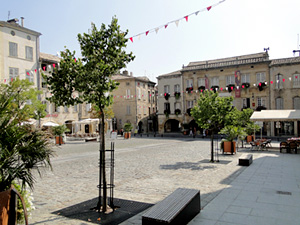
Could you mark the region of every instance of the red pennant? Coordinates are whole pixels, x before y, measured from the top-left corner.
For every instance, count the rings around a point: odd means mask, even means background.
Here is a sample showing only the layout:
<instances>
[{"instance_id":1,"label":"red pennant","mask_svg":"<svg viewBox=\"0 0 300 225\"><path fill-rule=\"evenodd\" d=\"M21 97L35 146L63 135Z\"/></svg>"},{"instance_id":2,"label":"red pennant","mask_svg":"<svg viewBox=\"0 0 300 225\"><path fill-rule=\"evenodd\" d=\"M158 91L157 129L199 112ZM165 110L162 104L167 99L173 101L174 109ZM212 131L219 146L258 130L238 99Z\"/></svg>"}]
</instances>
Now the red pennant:
<instances>
[{"instance_id":1,"label":"red pennant","mask_svg":"<svg viewBox=\"0 0 300 225\"><path fill-rule=\"evenodd\" d=\"M4 83L6 83L6 79L4 79Z\"/></svg>"},{"instance_id":2,"label":"red pennant","mask_svg":"<svg viewBox=\"0 0 300 225\"><path fill-rule=\"evenodd\" d=\"M259 87L260 86L263 84L259 83Z\"/></svg>"},{"instance_id":3,"label":"red pennant","mask_svg":"<svg viewBox=\"0 0 300 225\"><path fill-rule=\"evenodd\" d=\"M246 86L242 85L242 89L243 88Z\"/></svg>"},{"instance_id":4,"label":"red pennant","mask_svg":"<svg viewBox=\"0 0 300 225\"><path fill-rule=\"evenodd\" d=\"M210 11L212 7L213 6L210 6L206 8L208 9L206 10Z\"/></svg>"},{"instance_id":5,"label":"red pennant","mask_svg":"<svg viewBox=\"0 0 300 225\"><path fill-rule=\"evenodd\" d=\"M55 68L55 64L53 64L53 68Z\"/></svg>"},{"instance_id":6,"label":"red pennant","mask_svg":"<svg viewBox=\"0 0 300 225\"><path fill-rule=\"evenodd\" d=\"M37 70L37 69L34 70L36 74Z\"/></svg>"},{"instance_id":7,"label":"red pennant","mask_svg":"<svg viewBox=\"0 0 300 225\"><path fill-rule=\"evenodd\" d=\"M223 90L222 86L221 88L221 92Z\"/></svg>"},{"instance_id":8,"label":"red pennant","mask_svg":"<svg viewBox=\"0 0 300 225\"><path fill-rule=\"evenodd\" d=\"M185 21L188 22L188 16L183 17L187 20Z\"/></svg>"},{"instance_id":9,"label":"red pennant","mask_svg":"<svg viewBox=\"0 0 300 225\"><path fill-rule=\"evenodd\" d=\"M146 31L146 37L149 33L149 31Z\"/></svg>"},{"instance_id":10,"label":"red pennant","mask_svg":"<svg viewBox=\"0 0 300 225\"><path fill-rule=\"evenodd\" d=\"M77 62L76 58L74 58L74 61Z\"/></svg>"},{"instance_id":11,"label":"red pennant","mask_svg":"<svg viewBox=\"0 0 300 225\"><path fill-rule=\"evenodd\" d=\"M133 37L128 38L132 41L130 42L133 42Z\"/></svg>"},{"instance_id":12,"label":"red pennant","mask_svg":"<svg viewBox=\"0 0 300 225\"><path fill-rule=\"evenodd\" d=\"M168 26L168 25L167 23L164 27L165 27L165 30Z\"/></svg>"},{"instance_id":13,"label":"red pennant","mask_svg":"<svg viewBox=\"0 0 300 225\"><path fill-rule=\"evenodd\" d=\"M231 86L231 90L233 90L233 86Z\"/></svg>"},{"instance_id":14,"label":"red pennant","mask_svg":"<svg viewBox=\"0 0 300 225\"><path fill-rule=\"evenodd\" d=\"M11 82L13 82L13 78L11 78Z\"/></svg>"},{"instance_id":15,"label":"red pennant","mask_svg":"<svg viewBox=\"0 0 300 225\"><path fill-rule=\"evenodd\" d=\"M271 84L273 84L273 81L271 81Z\"/></svg>"},{"instance_id":16,"label":"red pennant","mask_svg":"<svg viewBox=\"0 0 300 225\"><path fill-rule=\"evenodd\" d=\"M46 67L44 65L43 70L46 71Z\"/></svg>"},{"instance_id":17,"label":"red pennant","mask_svg":"<svg viewBox=\"0 0 300 225\"><path fill-rule=\"evenodd\" d=\"M285 81L284 77L283 79L282 79L284 83Z\"/></svg>"},{"instance_id":18,"label":"red pennant","mask_svg":"<svg viewBox=\"0 0 300 225\"><path fill-rule=\"evenodd\" d=\"M299 76L295 76L296 80L298 77Z\"/></svg>"}]
</instances>

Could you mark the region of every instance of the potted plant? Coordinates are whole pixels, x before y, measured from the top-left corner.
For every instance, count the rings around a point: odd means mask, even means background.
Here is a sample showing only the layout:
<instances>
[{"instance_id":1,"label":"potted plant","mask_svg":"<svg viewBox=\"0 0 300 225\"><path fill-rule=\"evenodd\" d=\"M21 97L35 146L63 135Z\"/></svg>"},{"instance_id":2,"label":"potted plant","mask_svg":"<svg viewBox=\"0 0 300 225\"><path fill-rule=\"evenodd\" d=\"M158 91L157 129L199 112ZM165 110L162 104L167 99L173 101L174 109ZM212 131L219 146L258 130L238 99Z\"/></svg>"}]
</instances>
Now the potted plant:
<instances>
[{"instance_id":1,"label":"potted plant","mask_svg":"<svg viewBox=\"0 0 300 225\"><path fill-rule=\"evenodd\" d=\"M174 95L177 101L180 97L181 92L180 94L180 92L175 92Z\"/></svg>"},{"instance_id":2,"label":"potted plant","mask_svg":"<svg viewBox=\"0 0 300 225\"><path fill-rule=\"evenodd\" d=\"M236 126L230 125L227 126L226 126L218 133L221 134L225 134L226 136L226 138L221 141L221 148L223 149L223 153L227 152L232 153L230 154L236 153L236 142L233 140L239 136L245 136L246 134L244 130L244 128Z\"/></svg>"},{"instance_id":3,"label":"potted plant","mask_svg":"<svg viewBox=\"0 0 300 225\"><path fill-rule=\"evenodd\" d=\"M235 84L229 84L228 86L227 84L228 92L229 92L233 91L235 88Z\"/></svg>"},{"instance_id":4,"label":"potted plant","mask_svg":"<svg viewBox=\"0 0 300 225\"><path fill-rule=\"evenodd\" d=\"M178 117L179 114L181 114L181 110L179 109L175 109L175 113Z\"/></svg>"},{"instance_id":5,"label":"potted plant","mask_svg":"<svg viewBox=\"0 0 300 225\"><path fill-rule=\"evenodd\" d=\"M124 138L127 139L131 138L131 131L133 128L132 124L130 123L125 123L124 126L124 132L125 130L124 134Z\"/></svg>"},{"instance_id":6,"label":"potted plant","mask_svg":"<svg viewBox=\"0 0 300 225\"><path fill-rule=\"evenodd\" d=\"M205 90L205 86L199 86L198 89L199 92L203 92Z\"/></svg>"},{"instance_id":7,"label":"potted plant","mask_svg":"<svg viewBox=\"0 0 300 225\"><path fill-rule=\"evenodd\" d=\"M244 83L242 83L242 88L245 89L249 88L250 87L250 83L246 82Z\"/></svg>"},{"instance_id":8,"label":"potted plant","mask_svg":"<svg viewBox=\"0 0 300 225\"><path fill-rule=\"evenodd\" d=\"M219 89L219 86L215 85L216 86L211 86L211 90L215 92Z\"/></svg>"},{"instance_id":9,"label":"potted plant","mask_svg":"<svg viewBox=\"0 0 300 225\"><path fill-rule=\"evenodd\" d=\"M187 87L186 90L188 93L192 93L193 89L193 87Z\"/></svg>"},{"instance_id":10,"label":"potted plant","mask_svg":"<svg viewBox=\"0 0 300 225\"><path fill-rule=\"evenodd\" d=\"M164 112L165 116L168 117L169 117L170 111L170 109L165 109Z\"/></svg>"},{"instance_id":11,"label":"potted plant","mask_svg":"<svg viewBox=\"0 0 300 225\"><path fill-rule=\"evenodd\" d=\"M252 123L254 122L249 122L246 126L245 131L247 134L247 143L252 142L250 141L254 141L254 137L253 134L260 129L259 125Z\"/></svg>"},{"instance_id":12,"label":"potted plant","mask_svg":"<svg viewBox=\"0 0 300 225\"><path fill-rule=\"evenodd\" d=\"M64 144L62 136L65 132L69 132L70 130L64 125L58 125L60 126L56 126L52 127L52 131L55 137L56 142L55 143L60 145L63 144Z\"/></svg>"},{"instance_id":13,"label":"potted plant","mask_svg":"<svg viewBox=\"0 0 300 225\"><path fill-rule=\"evenodd\" d=\"M169 93L164 93L164 97L167 101L169 99L170 95Z\"/></svg>"},{"instance_id":14,"label":"potted plant","mask_svg":"<svg viewBox=\"0 0 300 225\"><path fill-rule=\"evenodd\" d=\"M261 82L258 84L258 88L260 92L261 91L266 87L266 83L265 82Z\"/></svg>"}]
</instances>

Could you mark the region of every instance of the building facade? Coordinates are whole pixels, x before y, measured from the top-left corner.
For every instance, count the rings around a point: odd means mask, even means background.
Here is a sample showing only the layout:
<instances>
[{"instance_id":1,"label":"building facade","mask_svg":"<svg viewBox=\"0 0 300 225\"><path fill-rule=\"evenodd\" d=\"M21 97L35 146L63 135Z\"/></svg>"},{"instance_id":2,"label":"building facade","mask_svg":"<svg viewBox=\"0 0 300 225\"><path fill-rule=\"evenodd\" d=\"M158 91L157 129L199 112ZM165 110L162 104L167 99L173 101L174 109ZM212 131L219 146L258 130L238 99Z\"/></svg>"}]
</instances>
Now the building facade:
<instances>
[{"instance_id":1,"label":"building facade","mask_svg":"<svg viewBox=\"0 0 300 225\"><path fill-rule=\"evenodd\" d=\"M21 79L27 79L35 84L36 88L40 82L39 65L39 38L41 33L28 29L23 26L23 21L20 26L17 19L14 19L6 21L0 21L0 79L1 83L8 83L17 77Z\"/></svg>"},{"instance_id":2,"label":"building facade","mask_svg":"<svg viewBox=\"0 0 300 225\"><path fill-rule=\"evenodd\" d=\"M134 126L134 131L140 133L146 133L153 132L157 129L156 120L156 102L155 83L151 81L146 77L136 77L129 75L127 71L123 71L123 74L118 74L113 76L112 79L118 82L119 84L118 88L112 92L114 97L113 110L115 118L114 117L113 125L114 129L119 131L124 128L124 123L130 123Z\"/></svg>"},{"instance_id":3,"label":"building facade","mask_svg":"<svg viewBox=\"0 0 300 225\"><path fill-rule=\"evenodd\" d=\"M298 83L300 68L300 57L270 60L267 52L262 53L252 54L247 55L206 61L192 62L185 66L179 71L164 75L158 77L159 100L158 105L159 133L185 131L196 128L202 133L202 129L197 127L197 125L191 116L190 111L196 103L201 91L208 90L218 91L219 96L234 96L233 106L239 109L250 108L256 111L267 109L299 109L299 105L300 87ZM290 122L281 122L281 129L275 129L275 122L265 122L263 125L263 134L271 136L286 134L296 135L300 129L298 123ZM172 97L168 99L164 98L164 86L168 84L178 83L181 76L181 97L177 101L181 103L181 114L176 116L174 103L172 101ZM166 105L170 105L171 110L169 114L165 114ZM176 95L173 94L173 100ZM177 77L174 77L175 73Z\"/></svg>"}]
</instances>

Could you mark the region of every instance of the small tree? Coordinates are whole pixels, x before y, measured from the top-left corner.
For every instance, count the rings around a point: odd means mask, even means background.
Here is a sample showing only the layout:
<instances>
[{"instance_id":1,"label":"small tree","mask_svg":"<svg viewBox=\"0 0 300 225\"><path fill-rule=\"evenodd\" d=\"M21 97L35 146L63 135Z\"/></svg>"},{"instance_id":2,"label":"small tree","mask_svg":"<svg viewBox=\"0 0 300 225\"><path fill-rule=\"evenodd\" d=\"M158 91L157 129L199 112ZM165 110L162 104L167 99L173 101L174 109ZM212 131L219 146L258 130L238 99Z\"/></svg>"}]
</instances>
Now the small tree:
<instances>
[{"instance_id":1,"label":"small tree","mask_svg":"<svg viewBox=\"0 0 300 225\"><path fill-rule=\"evenodd\" d=\"M112 80L111 76L124 67L128 63L134 59L132 53L127 54L124 49L128 40L126 37L128 31L121 31L115 16L107 28L103 23L99 31L93 23L90 32L91 33L78 34L78 39L81 50L82 60L75 59L75 53L67 49L61 53L61 58L60 67L55 69L51 77L45 77L50 90L53 95L49 100L59 105L72 105L85 102L95 104L100 111L99 115L99 119L102 123L100 129L101 138L100 145L100 161L99 184L99 200L97 208L105 212L107 209L107 187L105 167L105 154L104 123L105 121L104 108L112 104L114 97L109 94L118 87L118 83ZM103 187L103 197L101 203L101 187ZM77 97L74 97L74 93L78 93Z\"/></svg>"},{"instance_id":2,"label":"small tree","mask_svg":"<svg viewBox=\"0 0 300 225\"><path fill-rule=\"evenodd\" d=\"M226 115L228 115L232 109L232 105L233 97L219 97L217 92L215 93L212 91L205 90L205 91L201 93L196 105L192 108L191 113L199 127L206 129L211 131L211 162L214 162L213 141L215 131L220 129L221 126L223 126L226 120Z\"/></svg>"}]
</instances>

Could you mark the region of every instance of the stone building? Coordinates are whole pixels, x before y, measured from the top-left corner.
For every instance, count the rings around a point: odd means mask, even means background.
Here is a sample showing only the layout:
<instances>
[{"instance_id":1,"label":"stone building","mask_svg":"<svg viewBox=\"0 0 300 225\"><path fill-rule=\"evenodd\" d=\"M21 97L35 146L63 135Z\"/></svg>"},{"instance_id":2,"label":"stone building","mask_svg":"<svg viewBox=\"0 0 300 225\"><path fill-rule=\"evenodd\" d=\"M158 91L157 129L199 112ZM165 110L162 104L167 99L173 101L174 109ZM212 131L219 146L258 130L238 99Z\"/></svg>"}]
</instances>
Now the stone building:
<instances>
[{"instance_id":1,"label":"stone building","mask_svg":"<svg viewBox=\"0 0 300 225\"><path fill-rule=\"evenodd\" d=\"M40 81L39 70L39 38L41 33L34 31L24 27L23 18L20 26L17 19L13 19L6 21L0 21L0 83L8 83L17 77L21 79L27 79L32 82L38 87Z\"/></svg>"},{"instance_id":2,"label":"stone building","mask_svg":"<svg viewBox=\"0 0 300 225\"><path fill-rule=\"evenodd\" d=\"M270 96L270 90L269 86L270 76L270 70L269 66L270 62L267 52L247 55L206 61L192 62L185 66L179 71L175 73L181 74L181 91L182 95L181 99L182 109L180 117L176 117L175 111L171 111L169 117L162 117L162 103L158 102L159 108L159 133L170 132L170 130L166 129L166 124L171 123L167 126L175 127L178 126L183 131L196 128L198 130L200 130L194 120L190 115L190 111L196 103L196 102L200 92L206 89L217 91L220 96L233 96L234 98L233 105L239 109L246 108L251 108L255 110L267 109L271 107ZM172 76L163 75L158 77L159 82L158 87L161 87L160 81L165 77L169 77L169 81L163 81L167 83L171 83ZM160 97L158 101L163 101L164 105L168 100ZM172 133L175 129L171 130Z\"/></svg>"},{"instance_id":3,"label":"stone building","mask_svg":"<svg viewBox=\"0 0 300 225\"><path fill-rule=\"evenodd\" d=\"M124 123L132 123L135 132L144 133L154 132L157 128L156 121L156 102L155 83L151 81L146 77L135 77L131 74L130 76L126 70L121 74L113 75L112 79L119 83L118 89L114 90L112 94L114 95L113 111L115 116L113 124L114 129L119 131L124 128Z\"/></svg>"}]
</instances>

